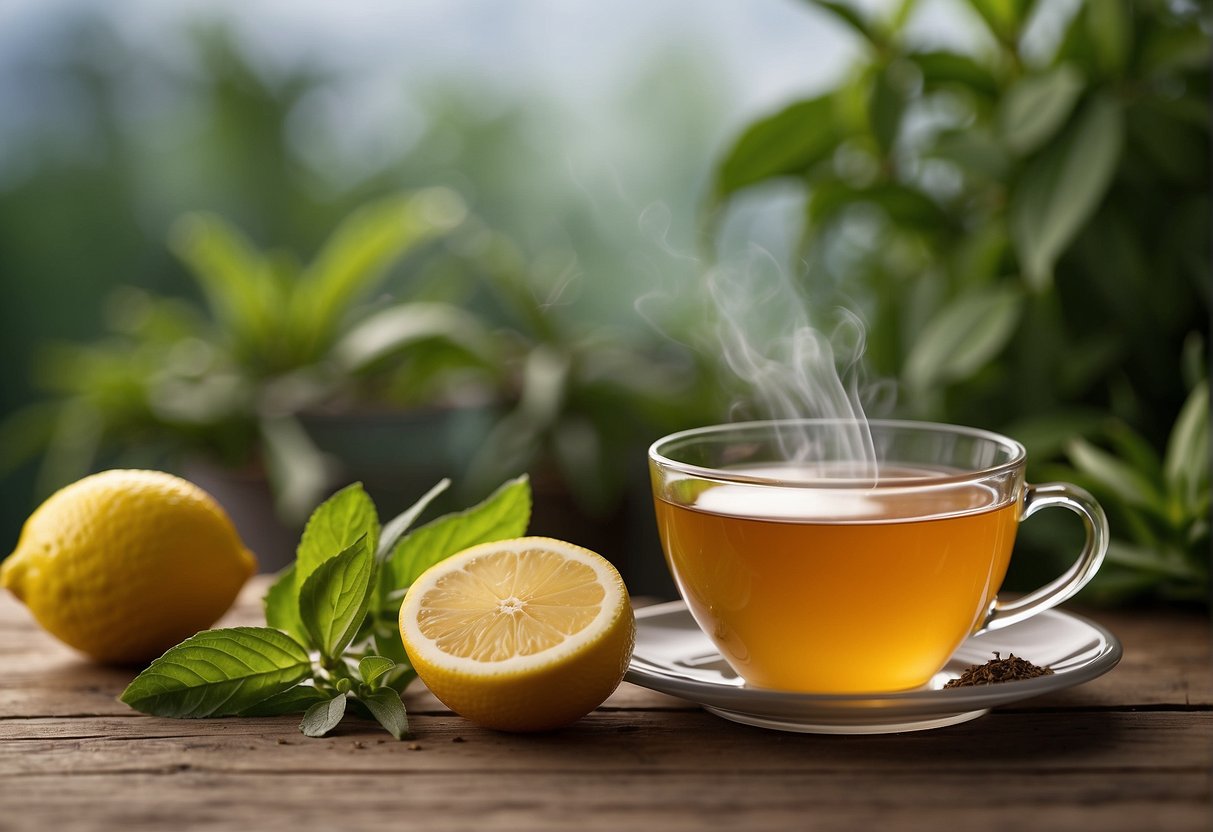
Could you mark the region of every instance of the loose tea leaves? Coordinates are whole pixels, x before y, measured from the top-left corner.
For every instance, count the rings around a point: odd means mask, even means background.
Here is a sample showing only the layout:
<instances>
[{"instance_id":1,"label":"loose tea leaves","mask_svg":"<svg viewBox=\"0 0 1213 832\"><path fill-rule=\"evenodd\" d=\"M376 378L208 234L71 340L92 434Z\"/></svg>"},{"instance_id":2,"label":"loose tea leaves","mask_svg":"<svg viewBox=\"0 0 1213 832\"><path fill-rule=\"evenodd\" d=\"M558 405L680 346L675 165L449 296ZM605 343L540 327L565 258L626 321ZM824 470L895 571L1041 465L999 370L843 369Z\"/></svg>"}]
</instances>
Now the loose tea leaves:
<instances>
[{"instance_id":1,"label":"loose tea leaves","mask_svg":"<svg viewBox=\"0 0 1213 832\"><path fill-rule=\"evenodd\" d=\"M944 687L949 688L986 685L1032 678L1054 674L1050 667L1041 667L1012 654L1003 659L998 652L994 652L995 658L982 665L971 666L957 678L947 682Z\"/></svg>"}]
</instances>

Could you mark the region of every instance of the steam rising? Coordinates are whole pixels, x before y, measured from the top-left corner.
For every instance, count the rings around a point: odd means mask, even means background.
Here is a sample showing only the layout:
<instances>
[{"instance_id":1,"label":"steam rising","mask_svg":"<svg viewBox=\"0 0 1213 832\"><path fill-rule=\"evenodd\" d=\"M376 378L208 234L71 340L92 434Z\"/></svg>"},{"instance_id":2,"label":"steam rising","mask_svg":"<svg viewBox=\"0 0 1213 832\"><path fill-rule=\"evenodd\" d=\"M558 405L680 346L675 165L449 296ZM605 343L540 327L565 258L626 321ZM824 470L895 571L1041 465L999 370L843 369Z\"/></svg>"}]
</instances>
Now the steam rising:
<instances>
[{"instance_id":1,"label":"steam rising","mask_svg":"<svg viewBox=\"0 0 1213 832\"><path fill-rule=\"evenodd\" d=\"M828 460L828 476L875 482L878 475L877 456L864 407L887 413L896 391L891 383L865 383L862 361L866 343L865 327L858 315L844 308L822 310L811 307L801 289L769 251L751 243L743 254L705 273L697 256L679 251L670 243L671 215L668 207L658 202L641 212L638 226L647 245L637 249L649 251L637 264L655 290L637 299L634 310L656 330L672 340L680 340L663 322L688 316L687 292L675 288L672 274L690 268L696 282L696 298L707 307L698 319L711 321L713 326L697 329L691 346L720 360L720 386L733 393L732 420L829 420L814 427L788 427L778 438L785 461L804 465L806 477L826 474L818 464ZM780 224L760 223L761 228L749 228L747 237ZM708 296L698 295L705 280Z\"/></svg>"},{"instance_id":2,"label":"steam rising","mask_svg":"<svg viewBox=\"0 0 1213 832\"><path fill-rule=\"evenodd\" d=\"M877 458L861 398L861 361L865 345L865 331L861 320L852 312L840 308L829 335L813 325L803 296L768 253L756 252L745 270L718 268L707 277L710 296L718 316L716 332L723 361L742 384L746 402L739 402L735 410L757 409L753 416L775 419L832 419L828 430L787 429L779 438L787 462L808 463L824 459L843 460L842 466L831 466L831 475L874 480L877 475Z\"/></svg>"}]
</instances>

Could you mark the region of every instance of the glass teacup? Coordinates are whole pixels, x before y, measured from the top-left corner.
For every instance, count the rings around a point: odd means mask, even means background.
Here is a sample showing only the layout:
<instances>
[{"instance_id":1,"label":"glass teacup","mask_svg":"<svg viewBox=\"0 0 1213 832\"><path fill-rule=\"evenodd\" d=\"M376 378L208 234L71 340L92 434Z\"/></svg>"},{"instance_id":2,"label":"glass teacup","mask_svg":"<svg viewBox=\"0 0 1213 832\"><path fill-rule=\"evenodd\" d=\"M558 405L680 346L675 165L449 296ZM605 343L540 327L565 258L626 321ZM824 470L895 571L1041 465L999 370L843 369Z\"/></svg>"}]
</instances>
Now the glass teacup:
<instances>
[{"instance_id":1,"label":"glass teacup","mask_svg":"<svg viewBox=\"0 0 1213 832\"><path fill-rule=\"evenodd\" d=\"M873 420L864 435L875 455L875 466L856 463L852 441L855 426L826 419L717 425L672 434L651 445L649 459L659 530L669 569L693 617L740 676L753 686L814 693L852 693L906 690L926 684L968 636L1018 622L1054 606L1076 593L1097 572L1107 548L1107 521L1097 502L1080 487L1059 483L1032 485L1024 483L1025 450L1018 442L994 433L952 425ZM1010 603L996 599L1010 560L1018 523L1049 505L1067 507L1082 518L1087 538L1075 564L1055 581Z\"/></svg>"}]
</instances>

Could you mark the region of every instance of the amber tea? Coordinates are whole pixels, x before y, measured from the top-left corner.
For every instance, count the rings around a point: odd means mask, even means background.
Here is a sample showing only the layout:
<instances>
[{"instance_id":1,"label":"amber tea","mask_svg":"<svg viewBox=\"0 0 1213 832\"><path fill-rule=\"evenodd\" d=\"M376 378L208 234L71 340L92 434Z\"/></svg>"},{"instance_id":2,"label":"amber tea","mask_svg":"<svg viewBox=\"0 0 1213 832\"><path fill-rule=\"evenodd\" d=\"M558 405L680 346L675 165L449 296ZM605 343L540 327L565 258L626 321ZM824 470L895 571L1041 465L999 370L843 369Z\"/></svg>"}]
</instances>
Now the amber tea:
<instances>
[{"instance_id":1,"label":"amber tea","mask_svg":"<svg viewBox=\"0 0 1213 832\"><path fill-rule=\"evenodd\" d=\"M714 637L729 662L746 679L762 687L827 692L906 689L926 682L983 620L1006 571L1018 521L1018 504L1008 500L997 506L990 491L973 485L939 494L931 515L919 517L921 498L911 495L876 498L861 490L773 491L756 500L750 490L722 484L704 489L690 506L657 499L657 518L671 568L695 619Z\"/></svg>"}]
</instances>

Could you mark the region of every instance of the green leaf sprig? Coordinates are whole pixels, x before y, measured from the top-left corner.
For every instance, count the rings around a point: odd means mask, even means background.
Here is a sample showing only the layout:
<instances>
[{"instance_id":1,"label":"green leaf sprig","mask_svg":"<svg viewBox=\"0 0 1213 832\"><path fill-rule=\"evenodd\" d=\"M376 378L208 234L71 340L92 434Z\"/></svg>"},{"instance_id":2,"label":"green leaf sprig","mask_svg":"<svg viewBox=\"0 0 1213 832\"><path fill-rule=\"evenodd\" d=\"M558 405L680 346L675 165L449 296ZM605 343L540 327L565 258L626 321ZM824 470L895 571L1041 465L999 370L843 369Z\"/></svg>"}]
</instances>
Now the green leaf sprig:
<instances>
[{"instance_id":1,"label":"green leaf sprig","mask_svg":"<svg viewBox=\"0 0 1213 832\"><path fill-rule=\"evenodd\" d=\"M410 531L413 523L450 482L442 480L408 509L381 527L375 505L360 483L347 486L316 508L304 529L294 564L280 573L264 598L267 627L237 627L202 631L167 651L133 680L119 699L133 708L150 715L177 718L303 714L300 731L310 737L325 736L350 712L375 719L398 740L408 735L408 718L400 695L416 675L403 649L396 624L403 593L425 569L470 546L524 535L531 515L531 492L526 476L506 482L484 501L465 511L445 515Z\"/></svg>"}]
</instances>

